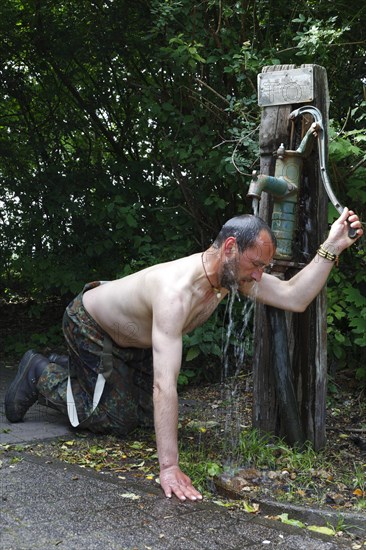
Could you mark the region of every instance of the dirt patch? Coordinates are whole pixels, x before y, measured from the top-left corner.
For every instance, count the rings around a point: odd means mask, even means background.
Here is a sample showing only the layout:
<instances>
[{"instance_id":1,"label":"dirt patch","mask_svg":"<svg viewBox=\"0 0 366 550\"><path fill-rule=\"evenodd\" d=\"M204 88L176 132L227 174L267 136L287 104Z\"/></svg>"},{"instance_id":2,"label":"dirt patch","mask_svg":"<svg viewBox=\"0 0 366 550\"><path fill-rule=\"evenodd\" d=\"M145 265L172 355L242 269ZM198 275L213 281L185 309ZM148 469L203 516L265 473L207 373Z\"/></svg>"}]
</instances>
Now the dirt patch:
<instances>
[{"instance_id":1,"label":"dirt patch","mask_svg":"<svg viewBox=\"0 0 366 550\"><path fill-rule=\"evenodd\" d=\"M335 510L349 510L366 513L366 411L365 392L354 387L352 379L344 376L336 393L329 397L327 409L327 445L320 453L313 453L310 447L294 456L278 441L269 439L262 444L272 448L272 452L264 452L260 445L255 448L258 443L251 433L251 418L252 406L251 377L249 375L238 382L239 403L234 406L231 413L227 407L223 407L222 388L217 385L188 389L183 395L191 400L206 404L202 418L202 428L207 432L200 437L202 441L207 433L207 447L214 456L215 439L226 437L233 443L232 449L227 449L226 470L219 478L217 486L222 493L234 498L257 497L266 497L282 501L311 506L315 505ZM241 449L235 448L238 441L238 431L242 434L243 442ZM215 428L206 428L207 422L215 422ZM253 458L248 461L243 460L243 456Z\"/></svg>"}]
</instances>

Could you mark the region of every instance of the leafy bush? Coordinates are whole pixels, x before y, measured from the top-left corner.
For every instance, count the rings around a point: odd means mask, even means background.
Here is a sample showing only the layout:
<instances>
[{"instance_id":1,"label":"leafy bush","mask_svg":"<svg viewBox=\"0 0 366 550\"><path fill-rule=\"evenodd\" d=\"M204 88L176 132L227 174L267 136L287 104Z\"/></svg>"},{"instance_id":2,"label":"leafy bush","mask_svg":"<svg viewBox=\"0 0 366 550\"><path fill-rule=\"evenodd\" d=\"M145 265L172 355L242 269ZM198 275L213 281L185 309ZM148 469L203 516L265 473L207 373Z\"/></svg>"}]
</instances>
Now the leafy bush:
<instances>
[{"instance_id":1,"label":"leafy bush","mask_svg":"<svg viewBox=\"0 0 366 550\"><path fill-rule=\"evenodd\" d=\"M64 348L64 340L62 330L60 324L56 324L43 332L36 332L30 335L24 333L20 333L6 337L4 343L4 349L5 353L10 355L21 356L29 349L34 349L38 351L45 349L43 348L53 349Z\"/></svg>"},{"instance_id":2,"label":"leafy bush","mask_svg":"<svg viewBox=\"0 0 366 550\"><path fill-rule=\"evenodd\" d=\"M328 285L328 346L330 362L337 369L347 368L354 370L356 379L366 385L366 256L364 244L365 237L361 241L350 249L344 252L340 258L339 267L332 270ZM355 129L347 131L338 127L333 123L330 133L330 164L334 181L333 185L344 199L345 204L350 205L364 220L366 213L366 192L365 187L366 171L365 167L366 155L364 148L366 141L364 130L360 131L357 126L364 125L366 118L364 111L366 102L362 102L359 107L354 108L350 113L350 117L354 118L353 125ZM330 219L334 216L330 208Z\"/></svg>"},{"instance_id":3,"label":"leafy bush","mask_svg":"<svg viewBox=\"0 0 366 550\"><path fill-rule=\"evenodd\" d=\"M366 385L366 364L365 360L366 334L366 271L353 272L349 269L343 268L343 270L336 270L332 272L328 288L328 313L327 317L328 345L330 360L337 369L349 368L355 371L356 379ZM359 250L354 254L360 265L366 266L365 250ZM350 258L350 253L345 253L343 257ZM354 263L354 256L350 264Z\"/></svg>"}]
</instances>

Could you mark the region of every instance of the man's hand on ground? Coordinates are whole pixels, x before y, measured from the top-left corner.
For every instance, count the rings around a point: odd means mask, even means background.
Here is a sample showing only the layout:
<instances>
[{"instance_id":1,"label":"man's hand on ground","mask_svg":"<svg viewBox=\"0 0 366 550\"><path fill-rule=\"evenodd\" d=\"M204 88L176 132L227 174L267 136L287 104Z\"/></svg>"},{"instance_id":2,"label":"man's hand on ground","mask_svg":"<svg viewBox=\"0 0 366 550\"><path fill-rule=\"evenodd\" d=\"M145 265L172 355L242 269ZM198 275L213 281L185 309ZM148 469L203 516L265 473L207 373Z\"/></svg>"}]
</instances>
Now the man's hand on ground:
<instances>
[{"instance_id":1,"label":"man's hand on ground","mask_svg":"<svg viewBox=\"0 0 366 550\"><path fill-rule=\"evenodd\" d=\"M202 495L194 488L189 477L182 472L178 466L171 466L160 471L160 484L167 498L171 498L172 494L175 494L179 499L183 501L187 499L193 500L193 501L202 499Z\"/></svg>"}]
</instances>

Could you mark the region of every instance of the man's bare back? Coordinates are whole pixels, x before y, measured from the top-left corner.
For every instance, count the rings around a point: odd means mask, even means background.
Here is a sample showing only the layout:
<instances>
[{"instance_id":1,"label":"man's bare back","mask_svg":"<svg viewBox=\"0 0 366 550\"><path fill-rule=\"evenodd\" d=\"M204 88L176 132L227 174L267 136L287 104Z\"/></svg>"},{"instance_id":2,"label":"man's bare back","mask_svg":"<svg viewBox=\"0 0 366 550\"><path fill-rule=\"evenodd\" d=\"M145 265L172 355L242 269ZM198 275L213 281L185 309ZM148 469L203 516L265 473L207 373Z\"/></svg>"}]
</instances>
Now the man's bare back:
<instances>
[{"instance_id":1,"label":"man's bare back","mask_svg":"<svg viewBox=\"0 0 366 550\"><path fill-rule=\"evenodd\" d=\"M228 291L223 291L219 300L212 291L207 289L207 281L202 272L202 263L201 254L194 254L187 257L150 267L138 272L114 281L107 282L85 293L83 299L84 307L105 332L121 347L134 347L147 348L152 347L152 334L153 312L159 308L159 302L163 302L173 295L175 299L182 302L182 317L175 320L177 327L181 327L181 335L189 332L206 321L211 315Z\"/></svg>"}]
</instances>

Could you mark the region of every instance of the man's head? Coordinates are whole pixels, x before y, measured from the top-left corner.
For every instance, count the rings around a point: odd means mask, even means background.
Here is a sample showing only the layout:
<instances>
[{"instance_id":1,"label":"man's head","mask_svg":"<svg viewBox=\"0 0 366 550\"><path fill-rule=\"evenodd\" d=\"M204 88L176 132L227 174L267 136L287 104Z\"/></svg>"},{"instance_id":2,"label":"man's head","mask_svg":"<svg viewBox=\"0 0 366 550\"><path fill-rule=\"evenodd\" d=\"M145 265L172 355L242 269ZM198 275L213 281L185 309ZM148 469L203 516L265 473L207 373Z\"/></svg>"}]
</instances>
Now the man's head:
<instances>
[{"instance_id":1,"label":"man's head","mask_svg":"<svg viewBox=\"0 0 366 550\"><path fill-rule=\"evenodd\" d=\"M256 281L259 282L262 276L264 270L271 261L275 252L276 246L276 239L270 227L261 219L252 215L242 215L231 219L223 226L218 236L211 247L222 250L222 263L219 276L221 286L225 288L233 290L243 283Z\"/></svg>"},{"instance_id":2,"label":"man's head","mask_svg":"<svg viewBox=\"0 0 366 550\"><path fill-rule=\"evenodd\" d=\"M242 252L248 248L255 246L258 237L261 231L265 230L270 236L274 249L277 245L276 238L270 227L260 218L256 216L248 214L244 214L230 219L222 227L212 246L218 250L228 237L235 236L239 252Z\"/></svg>"}]
</instances>

